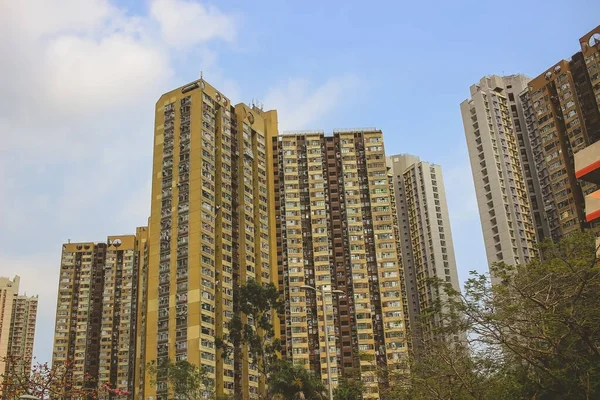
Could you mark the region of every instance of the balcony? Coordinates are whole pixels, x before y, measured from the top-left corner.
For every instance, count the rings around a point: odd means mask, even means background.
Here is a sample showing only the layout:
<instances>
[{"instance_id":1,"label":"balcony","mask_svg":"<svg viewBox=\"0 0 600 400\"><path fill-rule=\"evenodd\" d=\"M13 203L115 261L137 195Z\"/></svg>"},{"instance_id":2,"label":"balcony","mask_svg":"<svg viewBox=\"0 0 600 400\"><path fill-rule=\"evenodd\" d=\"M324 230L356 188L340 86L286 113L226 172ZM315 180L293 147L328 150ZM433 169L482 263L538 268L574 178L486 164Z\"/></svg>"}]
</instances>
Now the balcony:
<instances>
[{"instance_id":1,"label":"balcony","mask_svg":"<svg viewBox=\"0 0 600 400\"><path fill-rule=\"evenodd\" d=\"M576 177L581 180L593 183L600 185L600 141L593 144L575 154L575 165ZM585 196L585 202L586 218L587 222L591 222L600 219L600 190L597 190Z\"/></svg>"},{"instance_id":2,"label":"balcony","mask_svg":"<svg viewBox=\"0 0 600 400\"><path fill-rule=\"evenodd\" d=\"M600 190L596 190L596 191L589 194L585 196L585 201L586 221L589 222L595 221L600 219Z\"/></svg>"},{"instance_id":3,"label":"balcony","mask_svg":"<svg viewBox=\"0 0 600 400\"><path fill-rule=\"evenodd\" d=\"M578 179L597 184L600 184L600 141L599 141L574 154L576 176Z\"/></svg>"}]
</instances>

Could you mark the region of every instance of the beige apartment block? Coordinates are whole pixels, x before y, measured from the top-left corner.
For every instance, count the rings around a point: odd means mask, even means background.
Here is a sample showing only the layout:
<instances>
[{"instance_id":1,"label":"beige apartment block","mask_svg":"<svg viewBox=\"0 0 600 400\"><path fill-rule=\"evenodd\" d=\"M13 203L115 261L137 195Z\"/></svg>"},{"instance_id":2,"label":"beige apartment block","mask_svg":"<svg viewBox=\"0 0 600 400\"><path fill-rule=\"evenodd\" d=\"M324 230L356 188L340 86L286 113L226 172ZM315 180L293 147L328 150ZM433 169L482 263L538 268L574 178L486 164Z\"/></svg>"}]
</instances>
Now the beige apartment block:
<instances>
[{"instance_id":1,"label":"beige apartment block","mask_svg":"<svg viewBox=\"0 0 600 400\"><path fill-rule=\"evenodd\" d=\"M106 255L103 271L103 284L101 300L102 308L100 331L98 367L98 383L110 382L115 387L133 392L135 367L134 369L136 336L136 324L138 301L139 258L138 239L137 235L121 235L119 236L108 236L106 244ZM143 234L146 228L138 228L138 234Z\"/></svg>"},{"instance_id":2,"label":"beige apartment block","mask_svg":"<svg viewBox=\"0 0 600 400\"><path fill-rule=\"evenodd\" d=\"M563 236L575 231L590 228L600 231L597 223L586 222L584 198L598 188L596 183L576 180L573 155L600 139L600 25L580 38L581 51L553 65L533 79L525 81L526 85L518 85L521 90L510 105L516 136L519 143L519 148L538 240L549 238L557 242Z\"/></svg>"},{"instance_id":3,"label":"beige apartment block","mask_svg":"<svg viewBox=\"0 0 600 400\"><path fill-rule=\"evenodd\" d=\"M107 245L103 243L83 242L63 244L61 259L52 364L56 365L64 363L73 363L73 369L72 374L69 378L69 386L80 388L86 384L85 375L98 376L100 331L102 312L103 273Z\"/></svg>"},{"instance_id":4,"label":"beige apartment block","mask_svg":"<svg viewBox=\"0 0 600 400\"><path fill-rule=\"evenodd\" d=\"M0 376L4 375L6 366L5 361L8 355L9 346L11 331L11 323L14 304L14 300L18 293L20 277L16 276L11 282L10 278L0 277Z\"/></svg>"},{"instance_id":5,"label":"beige apartment block","mask_svg":"<svg viewBox=\"0 0 600 400\"><path fill-rule=\"evenodd\" d=\"M596 190L598 186L594 182L578 181L575 173L573 156L600 139L600 109L598 105L598 99L600 95L600 26L580 38L581 51L576 53L568 60L561 60L529 82L527 86L520 95L526 124L527 135L530 139L532 154L531 163L537 172L544 211L551 237L556 240L569 233L595 226L586 221L584 197Z\"/></svg>"},{"instance_id":6,"label":"beige apartment block","mask_svg":"<svg viewBox=\"0 0 600 400\"><path fill-rule=\"evenodd\" d=\"M20 276L15 276L13 280L5 277L0 277L0 381L5 374L19 374L31 369L38 301L37 296L19 295ZM7 366L5 359L11 358L11 364Z\"/></svg>"},{"instance_id":7,"label":"beige apartment block","mask_svg":"<svg viewBox=\"0 0 600 400\"><path fill-rule=\"evenodd\" d=\"M503 262L510 264L524 264L536 256L535 243L537 238L531 210L530 199L520 153L520 145L516 132L516 125L523 129L519 115L512 106L516 103L518 96L526 87L529 79L520 74L503 77L493 75L482 79L470 88L471 98L461 103L461 111L474 182L488 263Z\"/></svg>"},{"instance_id":8,"label":"beige apartment block","mask_svg":"<svg viewBox=\"0 0 600 400\"><path fill-rule=\"evenodd\" d=\"M146 228L138 228L137 235L127 235L109 236L105 243L84 242L63 244L62 249L52 364L73 363L73 368L68 384L76 388L101 386L106 383L123 390L133 392L135 368L135 355L138 297L138 271L140 263L140 245ZM95 382L90 382L88 376L94 378Z\"/></svg>"},{"instance_id":9,"label":"beige apartment block","mask_svg":"<svg viewBox=\"0 0 600 400\"><path fill-rule=\"evenodd\" d=\"M83 387L85 382L85 375L98 376L100 328L100 321L102 313L103 270L106 253L106 244L102 243L83 242L63 244L60 269L52 364L56 365L69 362L73 362L73 372L69 379L69 385L76 387Z\"/></svg>"},{"instance_id":10,"label":"beige apartment block","mask_svg":"<svg viewBox=\"0 0 600 400\"><path fill-rule=\"evenodd\" d=\"M531 225L538 241L549 238L555 241L570 233L589 228L600 232L599 222L586 220L586 196L596 192L598 187L594 181L578 180L575 169L574 155L600 140L600 25L579 39L581 50L566 60L562 60L551 66L533 79L520 75L486 77L471 87L471 98L460 104L469 152L488 258L488 262L503 261L511 264L527 262L531 257Z\"/></svg>"},{"instance_id":11,"label":"beige apartment block","mask_svg":"<svg viewBox=\"0 0 600 400\"><path fill-rule=\"evenodd\" d=\"M589 189L585 184L578 186L573 164L573 155L590 144L592 132L588 132L589 125L585 123L587 113L578 97L579 80L578 75L583 75L584 81L587 73L584 69L576 67L576 56L570 61L562 60L528 83L528 89L533 112L528 116L534 120L533 124L541 142L540 147L548 173L549 194L546 198L546 206L553 211L555 221L551 228L559 231L552 236L556 238L587 227L585 220L584 192L596 187L591 183Z\"/></svg>"},{"instance_id":12,"label":"beige apartment block","mask_svg":"<svg viewBox=\"0 0 600 400\"><path fill-rule=\"evenodd\" d=\"M435 338L431 332L435 328L443 325L443 314L436 314L426 319L422 318L421 311L433 306L438 300L444 301L446 294L432 280L450 284L454 290L460 290L448 210L441 166L422 161L416 156L402 154L391 156L387 158L393 185L396 207L409 318L413 344L417 349L421 341ZM452 340L457 338L444 338Z\"/></svg>"},{"instance_id":13,"label":"beige apartment block","mask_svg":"<svg viewBox=\"0 0 600 400\"><path fill-rule=\"evenodd\" d=\"M600 141L600 24L581 38L580 42L582 57L584 63L587 71L587 76L586 85L579 85L584 87L584 90L579 90L579 97L584 104L583 106L586 111L586 122L588 126L588 138L589 144L586 149L588 154L595 151L591 149L600 149L597 142ZM595 232L600 244L600 221L597 209L600 201L600 183L597 178L595 181L588 182L584 180L584 198L586 217L586 221ZM580 179L577 169L577 159L575 159L576 177Z\"/></svg>"},{"instance_id":14,"label":"beige apartment block","mask_svg":"<svg viewBox=\"0 0 600 400\"><path fill-rule=\"evenodd\" d=\"M18 373L23 373L31 370L33 355L33 351L38 305L38 296L17 295L15 297L11 322L11 330L8 353L11 357L15 357L20 363L14 367L19 369Z\"/></svg>"},{"instance_id":15,"label":"beige apartment block","mask_svg":"<svg viewBox=\"0 0 600 400\"><path fill-rule=\"evenodd\" d=\"M389 186L382 131L373 128L338 130L327 136L323 131L287 132L272 141L277 243L278 286L286 302L280 332L285 357L318 373L324 381L336 386L341 377L358 372L365 385L363 396L370 399L379 398L379 388L386 383L380 380L374 366L394 368L402 363L407 355L401 264L398 239L394 227L394 198ZM327 353L331 367L329 377L327 367ZM326 338L330 344L327 352Z\"/></svg>"},{"instance_id":16,"label":"beige apartment block","mask_svg":"<svg viewBox=\"0 0 600 400\"><path fill-rule=\"evenodd\" d=\"M586 100L591 105L595 100L596 108L600 113L600 25L595 28L579 39L580 43L582 55L588 73L591 90L591 96L593 99ZM593 141L600 139L596 135Z\"/></svg>"}]
</instances>

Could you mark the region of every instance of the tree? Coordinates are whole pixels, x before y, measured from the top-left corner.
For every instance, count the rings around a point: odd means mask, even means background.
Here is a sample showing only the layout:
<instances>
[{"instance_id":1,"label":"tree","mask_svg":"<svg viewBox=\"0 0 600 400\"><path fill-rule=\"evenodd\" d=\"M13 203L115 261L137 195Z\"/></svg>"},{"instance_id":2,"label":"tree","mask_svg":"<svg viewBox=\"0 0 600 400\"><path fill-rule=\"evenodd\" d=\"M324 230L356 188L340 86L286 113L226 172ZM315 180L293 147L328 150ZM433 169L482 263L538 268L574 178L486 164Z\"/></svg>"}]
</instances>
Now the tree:
<instances>
[{"instance_id":1,"label":"tree","mask_svg":"<svg viewBox=\"0 0 600 400\"><path fill-rule=\"evenodd\" d=\"M3 377L0 389L3 399L16 399L25 394L32 395L40 399L61 398L111 398L116 399L125 398L131 394L127 391L116 387L108 383L99 384L93 377L85 375L83 385L73 385L72 378L75 364L71 361L56 364L51 366L47 363L34 363L30 371L26 371L19 367L21 363L18 358L10 356L4 359L6 366L6 371Z\"/></svg>"},{"instance_id":2,"label":"tree","mask_svg":"<svg viewBox=\"0 0 600 400\"><path fill-rule=\"evenodd\" d=\"M364 385L360 378L340 378L338 385L334 390L334 400L362 400L362 394L364 390Z\"/></svg>"},{"instance_id":3,"label":"tree","mask_svg":"<svg viewBox=\"0 0 600 400\"><path fill-rule=\"evenodd\" d=\"M278 354L280 347L280 341L276 339L272 321L273 314L282 306L277 289L273 283L261 284L251 278L245 285L234 288L234 315L227 325L229 332L228 337L216 338L216 347L221 349L223 358L233 357L237 363L247 362L253 365L265 378L269 373L271 368L278 360ZM235 375L235 394L241 398L241 376ZM248 358L244 359L242 349L247 344Z\"/></svg>"},{"instance_id":4,"label":"tree","mask_svg":"<svg viewBox=\"0 0 600 400\"><path fill-rule=\"evenodd\" d=\"M486 368L483 361L471 353L466 345L462 343L454 343L442 340L422 341L418 356L411 355L409 365L410 373L393 373L388 377L389 387L381 393L381 400L436 399L499 399L520 398L511 396L487 396L491 393L498 393L495 384L490 378L492 376Z\"/></svg>"},{"instance_id":5,"label":"tree","mask_svg":"<svg viewBox=\"0 0 600 400\"><path fill-rule=\"evenodd\" d=\"M445 335L469 331L465 342L430 341L423 343L424 352L417 358L411 358L411 371L407 385L395 385L398 389L391 391L386 399L480 399L517 398L542 400L547 399L589 399L600 398L600 270L593 235L589 233L574 233L558 243L544 242L539 247L541 257L524 265L512 266L501 263L492 266L490 270L499 282L492 286L488 275L472 272L462 295L447 287L449 307L456 311L454 322L443 325Z\"/></svg>"},{"instance_id":6,"label":"tree","mask_svg":"<svg viewBox=\"0 0 600 400\"><path fill-rule=\"evenodd\" d=\"M292 400L323 400L327 398L325 385L317 375L302 366L294 365L290 362L286 360L281 360L272 365L269 377L269 394L273 399Z\"/></svg>"},{"instance_id":7,"label":"tree","mask_svg":"<svg viewBox=\"0 0 600 400\"><path fill-rule=\"evenodd\" d=\"M153 361L147 364L147 370L151 378L151 383L156 386L159 377L165 377L168 386L175 399L180 400L195 400L214 399L214 393L213 385L205 370L185 360L174 362L168 361L160 365Z\"/></svg>"},{"instance_id":8,"label":"tree","mask_svg":"<svg viewBox=\"0 0 600 400\"><path fill-rule=\"evenodd\" d=\"M479 275L470 280L465 287L465 301L460 303L466 322L477 339L477 345L487 348L491 356L497 355L509 372L518 373L523 385L524 395L528 397L560 399L587 398L600 398L600 266L597 259L593 236L590 232L569 235L557 244L546 242L540 246L541 258L522 266L511 266L499 264L492 267L491 272L501 280L501 284L492 287Z\"/></svg>"}]
</instances>

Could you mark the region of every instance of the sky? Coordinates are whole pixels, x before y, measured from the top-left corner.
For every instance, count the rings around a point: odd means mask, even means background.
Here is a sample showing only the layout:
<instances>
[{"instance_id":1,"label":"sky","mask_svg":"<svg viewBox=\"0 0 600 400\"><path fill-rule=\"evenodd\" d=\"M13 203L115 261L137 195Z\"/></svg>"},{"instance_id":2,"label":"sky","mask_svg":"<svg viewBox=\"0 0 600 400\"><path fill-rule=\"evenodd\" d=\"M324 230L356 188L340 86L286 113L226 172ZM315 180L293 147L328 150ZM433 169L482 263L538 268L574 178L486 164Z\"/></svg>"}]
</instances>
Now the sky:
<instances>
[{"instance_id":1,"label":"sky","mask_svg":"<svg viewBox=\"0 0 600 400\"><path fill-rule=\"evenodd\" d=\"M154 105L162 93L199 78L202 71L204 78L235 102L258 102L279 111L280 130L376 127L384 131L386 154L410 153L442 166L447 194L460 281L465 281L470 270L488 271L459 106L469 94L469 87L484 75L522 73L533 77L579 49L578 39L598 24L597 0L545 1L345 1L147 0L25 0L0 2L0 276L21 275L21 292L40 295L34 354L40 362L51 360L61 244L67 241L104 241L108 235L133 234L136 226L145 225L149 214Z\"/></svg>"}]
</instances>

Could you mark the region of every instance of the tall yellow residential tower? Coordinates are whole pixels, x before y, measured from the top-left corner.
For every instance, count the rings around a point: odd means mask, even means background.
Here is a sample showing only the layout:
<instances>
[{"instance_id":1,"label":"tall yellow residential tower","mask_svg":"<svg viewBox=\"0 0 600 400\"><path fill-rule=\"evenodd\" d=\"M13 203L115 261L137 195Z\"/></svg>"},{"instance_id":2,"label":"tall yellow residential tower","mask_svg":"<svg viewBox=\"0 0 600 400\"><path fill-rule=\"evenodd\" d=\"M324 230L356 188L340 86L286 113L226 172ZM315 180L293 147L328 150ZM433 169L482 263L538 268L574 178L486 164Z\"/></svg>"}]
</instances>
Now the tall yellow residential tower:
<instances>
[{"instance_id":1,"label":"tall yellow residential tower","mask_svg":"<svg viewBox=\"0 0 600 400\"><path fill-rule=\"evenodd\" d=\"M218 395L235 393L237 399L256 399L263 384L245 349L242 357L223 359L215 345L215 337L227 336L227 324L233 316L234 287L252 278L259 282L271 282L271 258L269 230L269 194L267 176L267 136L277 135L276 113L240 104L233 106L227 96L201 79L162 95L156 105L153 163L151 215L149 224L146 297L147 307L143 328L145 332L136 397L142 399L152 397L160 400L168 398L166 377L158 375L156 386L143 366L150 361L186 360L206 370Z\"/></svg>"}]
</instances>

